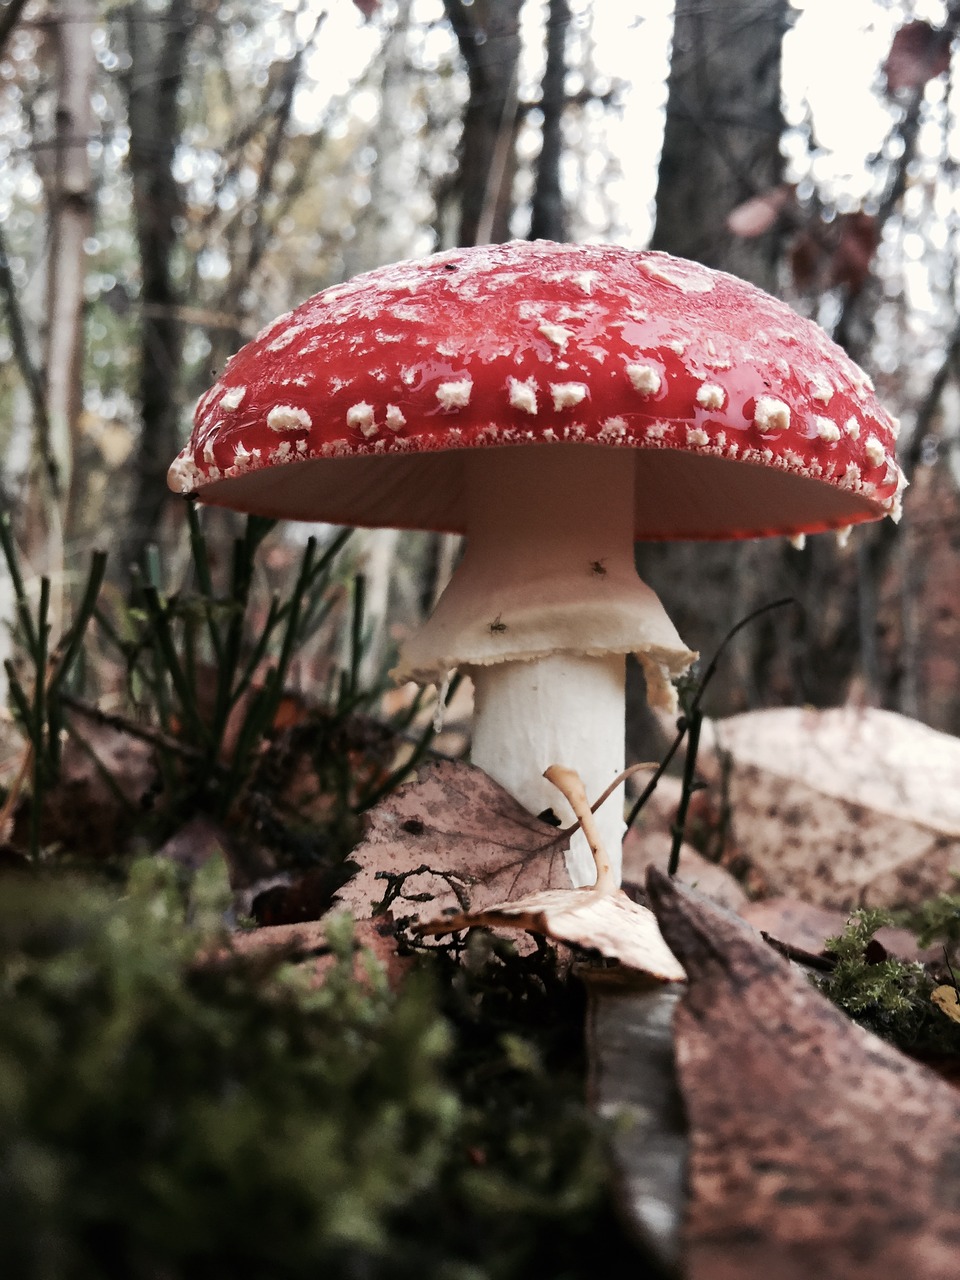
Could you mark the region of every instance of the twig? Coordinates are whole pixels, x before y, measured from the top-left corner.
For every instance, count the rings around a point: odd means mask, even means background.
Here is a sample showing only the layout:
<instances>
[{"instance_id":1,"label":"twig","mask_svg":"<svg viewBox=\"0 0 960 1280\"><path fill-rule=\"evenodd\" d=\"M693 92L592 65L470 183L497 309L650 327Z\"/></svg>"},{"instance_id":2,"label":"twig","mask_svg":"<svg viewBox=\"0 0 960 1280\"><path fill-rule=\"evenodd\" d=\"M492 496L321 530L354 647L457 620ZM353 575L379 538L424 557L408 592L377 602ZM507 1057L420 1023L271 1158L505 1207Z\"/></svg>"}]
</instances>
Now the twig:
<instances>
[{"instance_id":1,"label":"twig","mask_svg":"<svg viewBox=\"0 0 960 1280\"><path fill-rule=\"evenodd\" d=\"M156 729L146 728L118 714L107 712L70 694L61 694L60 699L64 706L78 714L98 724L163 750L168 750L190 761L208 761L207 754L183 741Z\"/></svg>"},{"instance_id":2,"label":"twig","mask_svg":"<svg viewBox=\"0 0 960 1280\"><path fill-rule=\"evenodd\" d=\"M678 720L675 738L653 776L631 810L625 827L629 830L675 756L685 737L690 736L684 771L683 789L676 822L673 828L673 839L668 870L670 875L675 875L678 866L687 811L693 791L697 789L695 781L695 766L703 715L699 706L723 655L730 643L740 631L764 614L789 604L798 604L794 597L785 597L761 606L736 623L720 643L698 684L688 707Z\"/></svg>"},{"instance_id":3,"label":"twig","mask_svg":"<svg viewBox=\"0 0 960 1280\"><path fill-rule=\"evenodd\" d=\"M835 969L837 961L835 956L813 953L804 949L782 941L761 930L759 935L769 946L787 959L819 971L830 972Z\"/></svg>"},{"instance_id":4,"label":"twig","mask_svg":"<svg viewBox=\"0 0 960 1280\"><path fill-rule=\"evenodd\" d=\"M60 500L59 472L51 450L51 430L41 378L31 355L28 338L10 265L6 240L0 226L0 287L16 361L27 390L33 414L36 446L49 482L54 500Z\"/></svg>"},{"instance_id":5,"label":"twig","mask_svg":"<svg viewBox=\"0 0 960 1280\"><path fill-rule=\"evenodd\" d=\"M0 53L2 53L11 34L18 21L25 6L27 0L8 0L0 13Z\"/></svg>"}]
</instances>

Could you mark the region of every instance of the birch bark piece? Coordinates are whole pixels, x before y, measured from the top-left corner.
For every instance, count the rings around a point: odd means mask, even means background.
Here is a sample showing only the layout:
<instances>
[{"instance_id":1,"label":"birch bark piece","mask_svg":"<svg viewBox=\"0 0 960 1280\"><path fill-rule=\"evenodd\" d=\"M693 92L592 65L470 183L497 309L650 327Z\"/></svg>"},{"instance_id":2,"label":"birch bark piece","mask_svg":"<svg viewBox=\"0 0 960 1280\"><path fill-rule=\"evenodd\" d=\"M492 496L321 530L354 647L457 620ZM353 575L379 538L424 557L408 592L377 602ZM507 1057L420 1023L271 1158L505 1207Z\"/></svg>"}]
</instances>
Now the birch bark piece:
<instances>
[{"instance_id":1,"label":"birch bark piece","mask_svg":"<svg viewBox=\"0 0 960 1280\"><path fill-rule=\"evenodd\" d=\"M647 888L665 938L686 968L691 983L674 1020L677 1073L690 1128L689 1203L682 1237L687 1280L889 1280L956 1280L960 1255L960 1096L933 1073L849 1021L812 987L805 976L773 952L748 926L657 871L650 870Z\"/></svg>"},{"instance_id":2,"label":"birch bark piece","mask_svg":"<svg viewBox=\"0 0 960 1280\"><path fill-rule=\"evenodd\" d=\"M613 1123L611 1141L621 1213L642 1242L673 1275L680 1263L680 1238L686 1200L687 1125L675 1074L672 1021L683 988L673 983L635 990L608 987L588 975L589 1100L598 1114Z\"/></svg>"}]
</instances>

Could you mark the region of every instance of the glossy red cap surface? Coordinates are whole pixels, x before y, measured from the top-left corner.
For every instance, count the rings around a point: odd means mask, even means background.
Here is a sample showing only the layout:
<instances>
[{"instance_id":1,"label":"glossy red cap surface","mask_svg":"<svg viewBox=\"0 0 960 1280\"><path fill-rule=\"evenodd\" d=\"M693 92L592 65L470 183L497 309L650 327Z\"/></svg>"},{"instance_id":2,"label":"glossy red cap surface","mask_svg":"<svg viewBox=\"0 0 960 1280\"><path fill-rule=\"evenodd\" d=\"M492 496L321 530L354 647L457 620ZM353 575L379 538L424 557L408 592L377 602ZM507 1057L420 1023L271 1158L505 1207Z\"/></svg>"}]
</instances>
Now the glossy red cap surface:
<instances>
[{"instance_id":1,"label":"glossy red cap surface","mask_svg":"<svg viewBox=\"0 0 960 1280\"><path fill-rule=\"evenodd\" d=\"M199 401L192 438L170 469L170 487L213 503L262 514L353 524L464 530L464 460L475 447L617 447L637 470L637 536L644 538L723 538L813 532L895 514L903 481L895 459L895 422L876 401L869 378L817 326L767 294L731 276L662 253L538 241L451 251L385 267L326 290L272 323L230 360L221 378Z\"/></svg>"}]
</instances>

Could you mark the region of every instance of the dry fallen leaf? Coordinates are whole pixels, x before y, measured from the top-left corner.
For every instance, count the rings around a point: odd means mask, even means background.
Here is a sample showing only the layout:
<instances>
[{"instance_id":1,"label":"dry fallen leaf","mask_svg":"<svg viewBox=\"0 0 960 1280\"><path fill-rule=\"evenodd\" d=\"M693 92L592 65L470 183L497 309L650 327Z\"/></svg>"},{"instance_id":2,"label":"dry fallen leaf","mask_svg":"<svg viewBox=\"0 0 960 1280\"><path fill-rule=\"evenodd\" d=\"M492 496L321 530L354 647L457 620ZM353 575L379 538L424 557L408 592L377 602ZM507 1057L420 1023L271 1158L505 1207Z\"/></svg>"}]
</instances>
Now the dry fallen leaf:
<instances>
[{"instance_id":1,"label":"dry fallen leaf","mask_svg":"<svg viewBox=\"0 0 960 1280\"><path fill-rule=\"evenodd\" d=\"M230 936L230 950L247 955L280 949L290 955L292 963L310 974L311 985L320 986L337 962L327 938L328 921L311 921L298 924L272 926L236 932ZM354 923L354 974L361 982L368 977L363 954L369 951L382 966L390 986L396 989L409 971L413 962L411 958L398 955L396 941L391 926L386 922L358 921Z\"/></svg>"},{"instance_id":2,"label":"dry fallen leaf","mask_svg":"<svg viewBox=\"0 0 960 1280\"><path fill-rule=\"evenodd\" d=\"M704 727L704 769L710 774L709 746L724 753L730 764L726 774L733 839L740 854L761 873L770 890L828 907L883 906L920 902L950 883L952 871L960 865L960 740L892 712L868 708L811 709L783 708L739 715Z\"/></svg>"},{"instance_id":3,"label":"dry fallen leaf","mask_svg":"<svg viewBox=\"0 0 960 1280\"><path fill-rule=\"evenodd\" d=\"M672 832L682 791L681 779L664 776L641 812L638 821L627 832L623 846L623 879L625 884L644 885L647 866L654 865L663 868L667 866L672 840ZM726 868L705 858L688 843L681 845L678 875L683 882L696 888L718 903L737 911L748 902L748 897L742 886Z\"/></svg>"},{"instance_id":4,"label":"dry fallen leaf","mask_svg":"<svg viewBox=\"0 0 960 1280\"><path fill-rule=\"evenodd\" d=\"M790 946L816 954L822 952L828 939L842 935L850 917L849 912L824 908L792 898L775 897L751 902L736 909L739 915L756 929ZM920 949L915 934L906 929L884 925L874 936L887 953L905 961L927 962L943 955L941 948Z\"/></svg>"},{"instance_id":5,"label":"dry fallen leaf","mask_svg":"<svg viewBox=\"0 0 960 1280\"><path fill-rule=\"evenodd\" d=\"M949 985L941 985L934 989L930 997L933 1003L948 1017L954 1021L960 1022L960 997L956 987Z\"/></svg>"},{"instance_id":6,"label":"dry fallen leaf","mask_svg":"<svg viewBox=\"0 0 960 1280\"><path fill-rule=\"evenodd\" d=\"M533 892L570 886L563 855L568 842L554 828L532 815L480 769L460 762L438 761L423 766L414 779L386 797L365 816L365 837L350 857L361 869L338 893L337 903L350 909L357 919L368 918L382 904L396 918L419 920L439 917L443 912L476 910Z\"/></svg>"},{"instance_id":7,"label":"dry fallen leaf","mask_svg":"<svg viewBox=\"0 0 960 1280\"><path fill-rule=\"evenodd\" d=\"M653 869L646 886L663 935L688 972L689 984L674 1018L677 1073L689 1126L688 1206L682 1245L687 1280L741 1280L745 1277L773 1277L782 1280L884 1280L956 1280L960 1234L960 1096L932 1072L848 1020L743 922Z\"/></svg>"},{"instance_id":8,"label":"dry fallen leaf","mask_svg":"<svg viewBox=\"0 0 960 1280\"><path fill-rule=\"evenodd\" d=\"M461 913L424 922L418 926L418 932L431 935L447 934L474 927L507 928L538 933L558 941L592 950L627 967L663 981L676 982L685 980L684 971L662 939L655 917L648 909L635 903L621 891L603 893L588 889L560 889L529 895L518 900L494 904L480 911Z\"/></svg>"}]
</instances>

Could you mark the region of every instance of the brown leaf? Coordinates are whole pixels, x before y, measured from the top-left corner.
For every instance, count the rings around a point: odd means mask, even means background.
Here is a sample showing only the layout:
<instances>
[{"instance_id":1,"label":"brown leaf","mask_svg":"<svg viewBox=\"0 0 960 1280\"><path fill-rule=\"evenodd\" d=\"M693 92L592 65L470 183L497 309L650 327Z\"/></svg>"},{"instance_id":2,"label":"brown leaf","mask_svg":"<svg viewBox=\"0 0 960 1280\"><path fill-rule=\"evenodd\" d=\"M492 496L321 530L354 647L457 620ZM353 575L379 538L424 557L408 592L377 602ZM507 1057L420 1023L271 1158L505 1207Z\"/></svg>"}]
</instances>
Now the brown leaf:
<instances>
[{"instance_id":1,"label":"brown leaf","mask_svg":"<svg viewBox=\"0 0 960 1280\"><path fill-rule=\"evenodd\" d=\"M917 20L909 22L899 29L895 35L884 66L887 93L892 96L902 89L919 89L931 79L949 70L951 37L948 31L936 28L926 21Z\"/></svg>"},{"instance_id":2,"label":"brown leaf","mask_svg":"<svg viewBox=\"0 0 960 1280\"><path fill-rule=\"evenodd\" d=\"M542 889L571 886L563 857L568 841L553 828L532 815L480 769L458 762L438 761L424 766L414 779L384 799L365 816L365 838L350 856L362 869L339 893L338 903L349 908L359 920L367 918L384 899L394 918L433 919L448 910L476 910Z\"/></svg>"},{"instance_id":3,"label":"brown leaf","mask_svg":"<svg viewBox=\"0 0 960 1280\"><path fill-rule=\"evenodd\" d=\"M666 776L661 778L656 789L642 811L636 824L627 832L623 845L623 880L625 884L643 885L648 865L666 867L672 840L672 825L675 820L682 789L681 780ZM682 881L697 888L715 901L734 910L739 910L747 901L747 894L729 871L704 857L690 845L685 843L681 847L678 874ZM707 796L708 792L697 792L694 796L695 803ZM700 816L691 814L691 827Z\"/></svg>"},{"instance_id":4,"label":"brown leaf","mask_svg":"<svg viewBox=\"0 0 960 1280\"><path fill-rule=\"evenodd\" d=\"M789 262L794 283L800 290L807 291L815 286L825 254L825 248L810 231L800 230L791 239L788 252Z\"/></svg>"},{"instance_id":5,"label":"brown leaf","mask_svg":"<svg viewBox=\"0 0 960 1280\"><path fill-rule=\"evenodd\" d=\"M677 1069L690 1129L689 1198L683 1245L688 1280L741 1280L745 1277L773 1277L782 1280L886 1280L955 1280L960 1236L960 1097L934 1074L848 1020L742 922L653 869L646 885L665 938L686 969L691 984L674 1017Z\"/></svg>"},{"instance_id":6,"label":"brown leaf","mask_svg":"<svg viewBox=\"0 0 960 1280\"><path fill-rule=\"evenodd\" d=\"M755 238L770 230L776 223L781 212L793 195L793 188L788 184L781 184L747 200L737 206L726 216L726 227L730 233L741 238Z\"/></svg>"},{"instance_id":7,"label":"brown leaf","mask_svg":"<svg viewBox=\"0 0 960 1280\"><path fill-rule=\"evenodd\" d=\"M86 859L110 859L126 846L145 795L149 794L156 777L153 747L111 727L91 722L80 722L68 735L64 743L59 778L45 796L42 837L45 844L59 844L64 850L78 852ZM15 843L26 848L28 840L26 833L27 809L22 805L15 825Z\"/></svg>"},{"instance_id":8,"label":"brown leaf","mask_svg":"<svg viewBox=\"0 0 960 1280\"><path fill-rule=\"evenodd\" d=\"M960 1000L957 989L953 986L944 984L934 989L930 997L933 1003L949 1018L960 1023Z\"/></svg>"},{"instance_id":9,"label":"brown leaf","mask_svg":"<svg viewBox=\"0 0 960 1280\"><path fill-rule=\"evenodd\" d=\"M829 283L831 287L844 286L853 294L859 293L869 278L873 259L879 243L879 232L877 220L874 216L862 212L840 215L835 222L837 238L836 245L830 260Z\"/></svg>"},{"instance_id":10,"label":"brown leaf","mask_svg":"<svg viewBox=\"0 0 960 1280\"><path fill-rule=\"evenodd\" d=\"M299 924L280 925L236 932L230 936L230 949L241 954L280 950L287 952L292 963L309 972L312 985L320 986L337 961L327 941L327 922L313 921ZM363 952L370 952L381 964L391 987L397 988L413 964L412 957L399 957L392 928L387 922L355 921L354 926L354 975L363 982L368 975Z\"/></svg>"},{"instance_id":11,"label":"brown leaf","mask_svg":"<svg viewBox=\"0 0 960 1280\"><path fill-rule=\"evenodd\" d=\"M474 927L506 928L534 932L564 943L592 950L629 968L666 982L684 981L684 971L663 941L654 916L648 909L635 903L621 891L603 893L588 889L557 889L529 895L517 900L494 904L479 911L457 913L421 923L417 932L434 935L451 933Z\"/></svg>"},{"instance_id":12,"label":"brown leaf","mask_svg":"<svg viewBox=\"0 0 960 1280\"><path fill-rule=\"evenodd\" d=\"M942 889L960 860L960 740L892 712L853 707L824 710L785 708L746 713L704 727L708 770L710 739L729 756L728 794L734 839L741 854L763 875L773 894L784 894L827 907L884 906L919 902Z\"/></svg>"}]
</instances>

